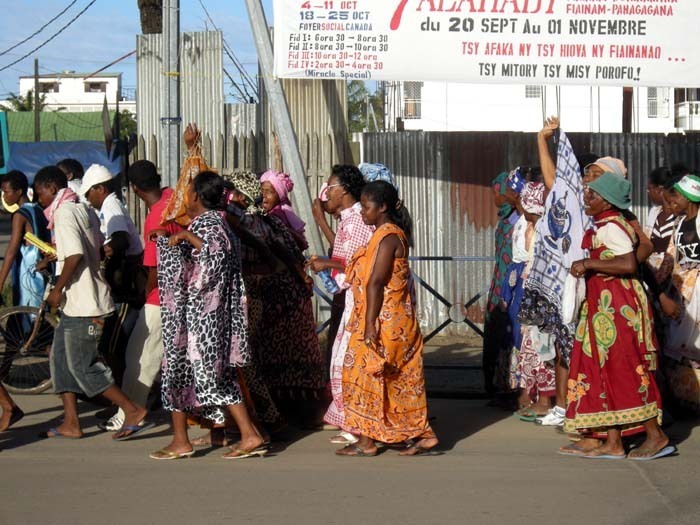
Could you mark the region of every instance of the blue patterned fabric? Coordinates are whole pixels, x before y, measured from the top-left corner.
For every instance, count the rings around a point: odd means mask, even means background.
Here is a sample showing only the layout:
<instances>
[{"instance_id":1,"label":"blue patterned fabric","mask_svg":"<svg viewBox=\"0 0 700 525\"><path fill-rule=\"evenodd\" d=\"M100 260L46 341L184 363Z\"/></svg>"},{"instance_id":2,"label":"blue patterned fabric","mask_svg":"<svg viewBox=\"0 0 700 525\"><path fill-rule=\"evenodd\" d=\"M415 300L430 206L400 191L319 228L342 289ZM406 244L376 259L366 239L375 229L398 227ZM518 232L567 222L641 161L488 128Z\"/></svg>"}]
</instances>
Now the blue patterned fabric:
<instances>
[{"instance_id":1,"label":"blue patterned fabric","mask_svg":"<svg viewBox=\"0 0 700 525\"><path fill-rule=\"evenodd\" d=\"M585 231L592 226L591 218L584 214L583 185L579 164L572 147L564 132L561 132L558 145L556 175L554 184L546 200L544 215L536 225L535 249L532 269L524 285L525 289L519 316L520 322L525 325L538 325L543 332L554 333L557 337L557 347L565 356L573 345L572 335L575 327L562 325L562 298L565 279L573 262L584 258L588 255L581 245Z\"/></svg>"},{"instance_id":2,"label":"blue patterned fabric","mask_svg":"<svg viewBox=\"0 0 700 525\"><path fill-rule=\"evenodd\" d=\"M367 182L372 182L380 180L387 182L398 189L394 176L388 168L382 164L378 163L361 163L358 168Z\"/></svg>"}]
</instances>

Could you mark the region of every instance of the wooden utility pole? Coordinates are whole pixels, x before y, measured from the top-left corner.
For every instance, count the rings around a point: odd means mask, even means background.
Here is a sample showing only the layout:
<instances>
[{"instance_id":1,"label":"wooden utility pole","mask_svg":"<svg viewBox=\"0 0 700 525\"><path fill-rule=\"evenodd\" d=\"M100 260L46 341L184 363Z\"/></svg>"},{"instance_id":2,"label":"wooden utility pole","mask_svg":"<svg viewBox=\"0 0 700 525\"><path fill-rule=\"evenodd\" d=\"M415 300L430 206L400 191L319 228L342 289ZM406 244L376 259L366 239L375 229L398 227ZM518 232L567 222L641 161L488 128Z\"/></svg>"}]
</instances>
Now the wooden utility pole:
<instances>
[{"instance_id":1,"label":"wooden utility pole","mask_svg":"<svg viewBox=\"0 0 700 525\"><path fill-rule=\"evenodd\" d=\"M38 143L41 139L40 132L40 121L41 101L39 91L39 63L37 58L34 61L34 141Z\"/></svg>"},{"instance_id":2,"label":"wooden utility pole","mask_svg":"<svg viewBox=\"0 0 700 525\"><path fill-rule=\"evenodd\" d=\"M326 250L321 239L319 229L313 224L312 199L306 180L306 175L281 80L274 77L273 64L273 52L272 43L261 0L246 0L246 4L258 55L260 66L283 159L285 170L290 174L298 189L295 193L294 202L297 206L300 214L307 222L306 236L312 253L317 254L323 254Z\"/></svg>"}]
</instances>

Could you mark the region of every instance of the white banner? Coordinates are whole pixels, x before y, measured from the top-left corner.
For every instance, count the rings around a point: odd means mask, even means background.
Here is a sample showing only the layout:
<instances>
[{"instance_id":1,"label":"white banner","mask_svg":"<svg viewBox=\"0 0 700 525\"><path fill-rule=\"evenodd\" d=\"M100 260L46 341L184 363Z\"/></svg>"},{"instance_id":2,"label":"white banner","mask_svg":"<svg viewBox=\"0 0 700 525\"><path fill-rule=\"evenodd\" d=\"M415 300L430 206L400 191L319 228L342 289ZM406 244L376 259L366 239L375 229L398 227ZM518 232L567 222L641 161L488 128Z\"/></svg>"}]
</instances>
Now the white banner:
<instances>
[{"instance_id":1,"label":"white banner","mask_svg":"<svg viewBox=\"0 0 700 525\"><path fill-rule=\"evenodd\" d=\"M700 87L700 0L274 0L275 40L275 74L284 78L337 78L371 80L432 80L489 83L564 84Z\"/></svg>"}]
</instances>

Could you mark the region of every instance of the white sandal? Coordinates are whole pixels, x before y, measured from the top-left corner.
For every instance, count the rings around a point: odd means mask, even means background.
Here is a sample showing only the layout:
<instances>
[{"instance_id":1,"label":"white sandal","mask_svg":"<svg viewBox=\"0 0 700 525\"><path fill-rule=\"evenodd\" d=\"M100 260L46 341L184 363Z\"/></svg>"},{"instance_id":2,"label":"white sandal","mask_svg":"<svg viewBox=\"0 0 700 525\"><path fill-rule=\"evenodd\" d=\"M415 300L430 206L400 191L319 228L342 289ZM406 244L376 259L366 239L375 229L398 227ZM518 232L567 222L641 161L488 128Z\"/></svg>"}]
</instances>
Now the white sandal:
<instances>
[{"instance_id":1,"label":"white sandal","mask_svg":"<svg viewBox=\"0 0 700 525\"><path fill-rule=\"evenodd\" d=\"M350 433L346 432L341 432L334 436L329 440L331 444L350 445L355 444L360 440L356 437Z\"/></svg>"}]
</instances>

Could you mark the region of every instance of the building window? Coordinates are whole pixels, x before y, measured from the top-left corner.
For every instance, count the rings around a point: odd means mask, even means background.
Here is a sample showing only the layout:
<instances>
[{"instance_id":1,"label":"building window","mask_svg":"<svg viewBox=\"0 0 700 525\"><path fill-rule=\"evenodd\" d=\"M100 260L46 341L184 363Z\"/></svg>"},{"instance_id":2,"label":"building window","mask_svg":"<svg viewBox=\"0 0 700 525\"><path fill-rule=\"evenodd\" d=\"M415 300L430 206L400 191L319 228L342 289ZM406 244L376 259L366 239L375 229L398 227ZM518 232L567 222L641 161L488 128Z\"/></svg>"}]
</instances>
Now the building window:
<instances>
[{"instance_id":1,"label":"building window","mask_svg":"<svg viewBox=\"0 0 700 525\"><path fill-rule=\"evenodd\" d=\"M669 115L670 93L668 88L655 88L651 87L647 89L647 98L648 118L667 118Z\"/></svg>"},{"instance_id":2,"label":"building window","mask_svg":"<svg viewBox=\"0 0 700 525\"><path fill-rule=\"evenodd\" d=\"M58 93L59 91L59 83L57 82L41 82L39 85L39 92L42 93Z\"/></svg>"},{"instance_id":3,"label":"building window","mask_svg":"<svg viewBox=\"0 0 700 525\"><path fill-rule=\"evenodd\" d=\"M421 103L423 82L404 82L404 119L421 119Z\"/></svg>"},{"instance_id":4,"label":"building window","mask_svg":"<svg viewBox=\"0 0 700 525\"><path fill-rule=\"evenodd\" d=\"M531 99L534 98L540 99L542 95L542 87L537 85L525 85L525 98Z\"/></svg>"},{"instance_id":5,"label":"building window","mask_svg":"<svg viewBox=\"0 0 700 525\"><path fill-rule=\"evenodd\" d=\"M87 93L106 93L107 89L107 82L86 82L84 85L84 91Z\"/></svg>"}]
</instances>

